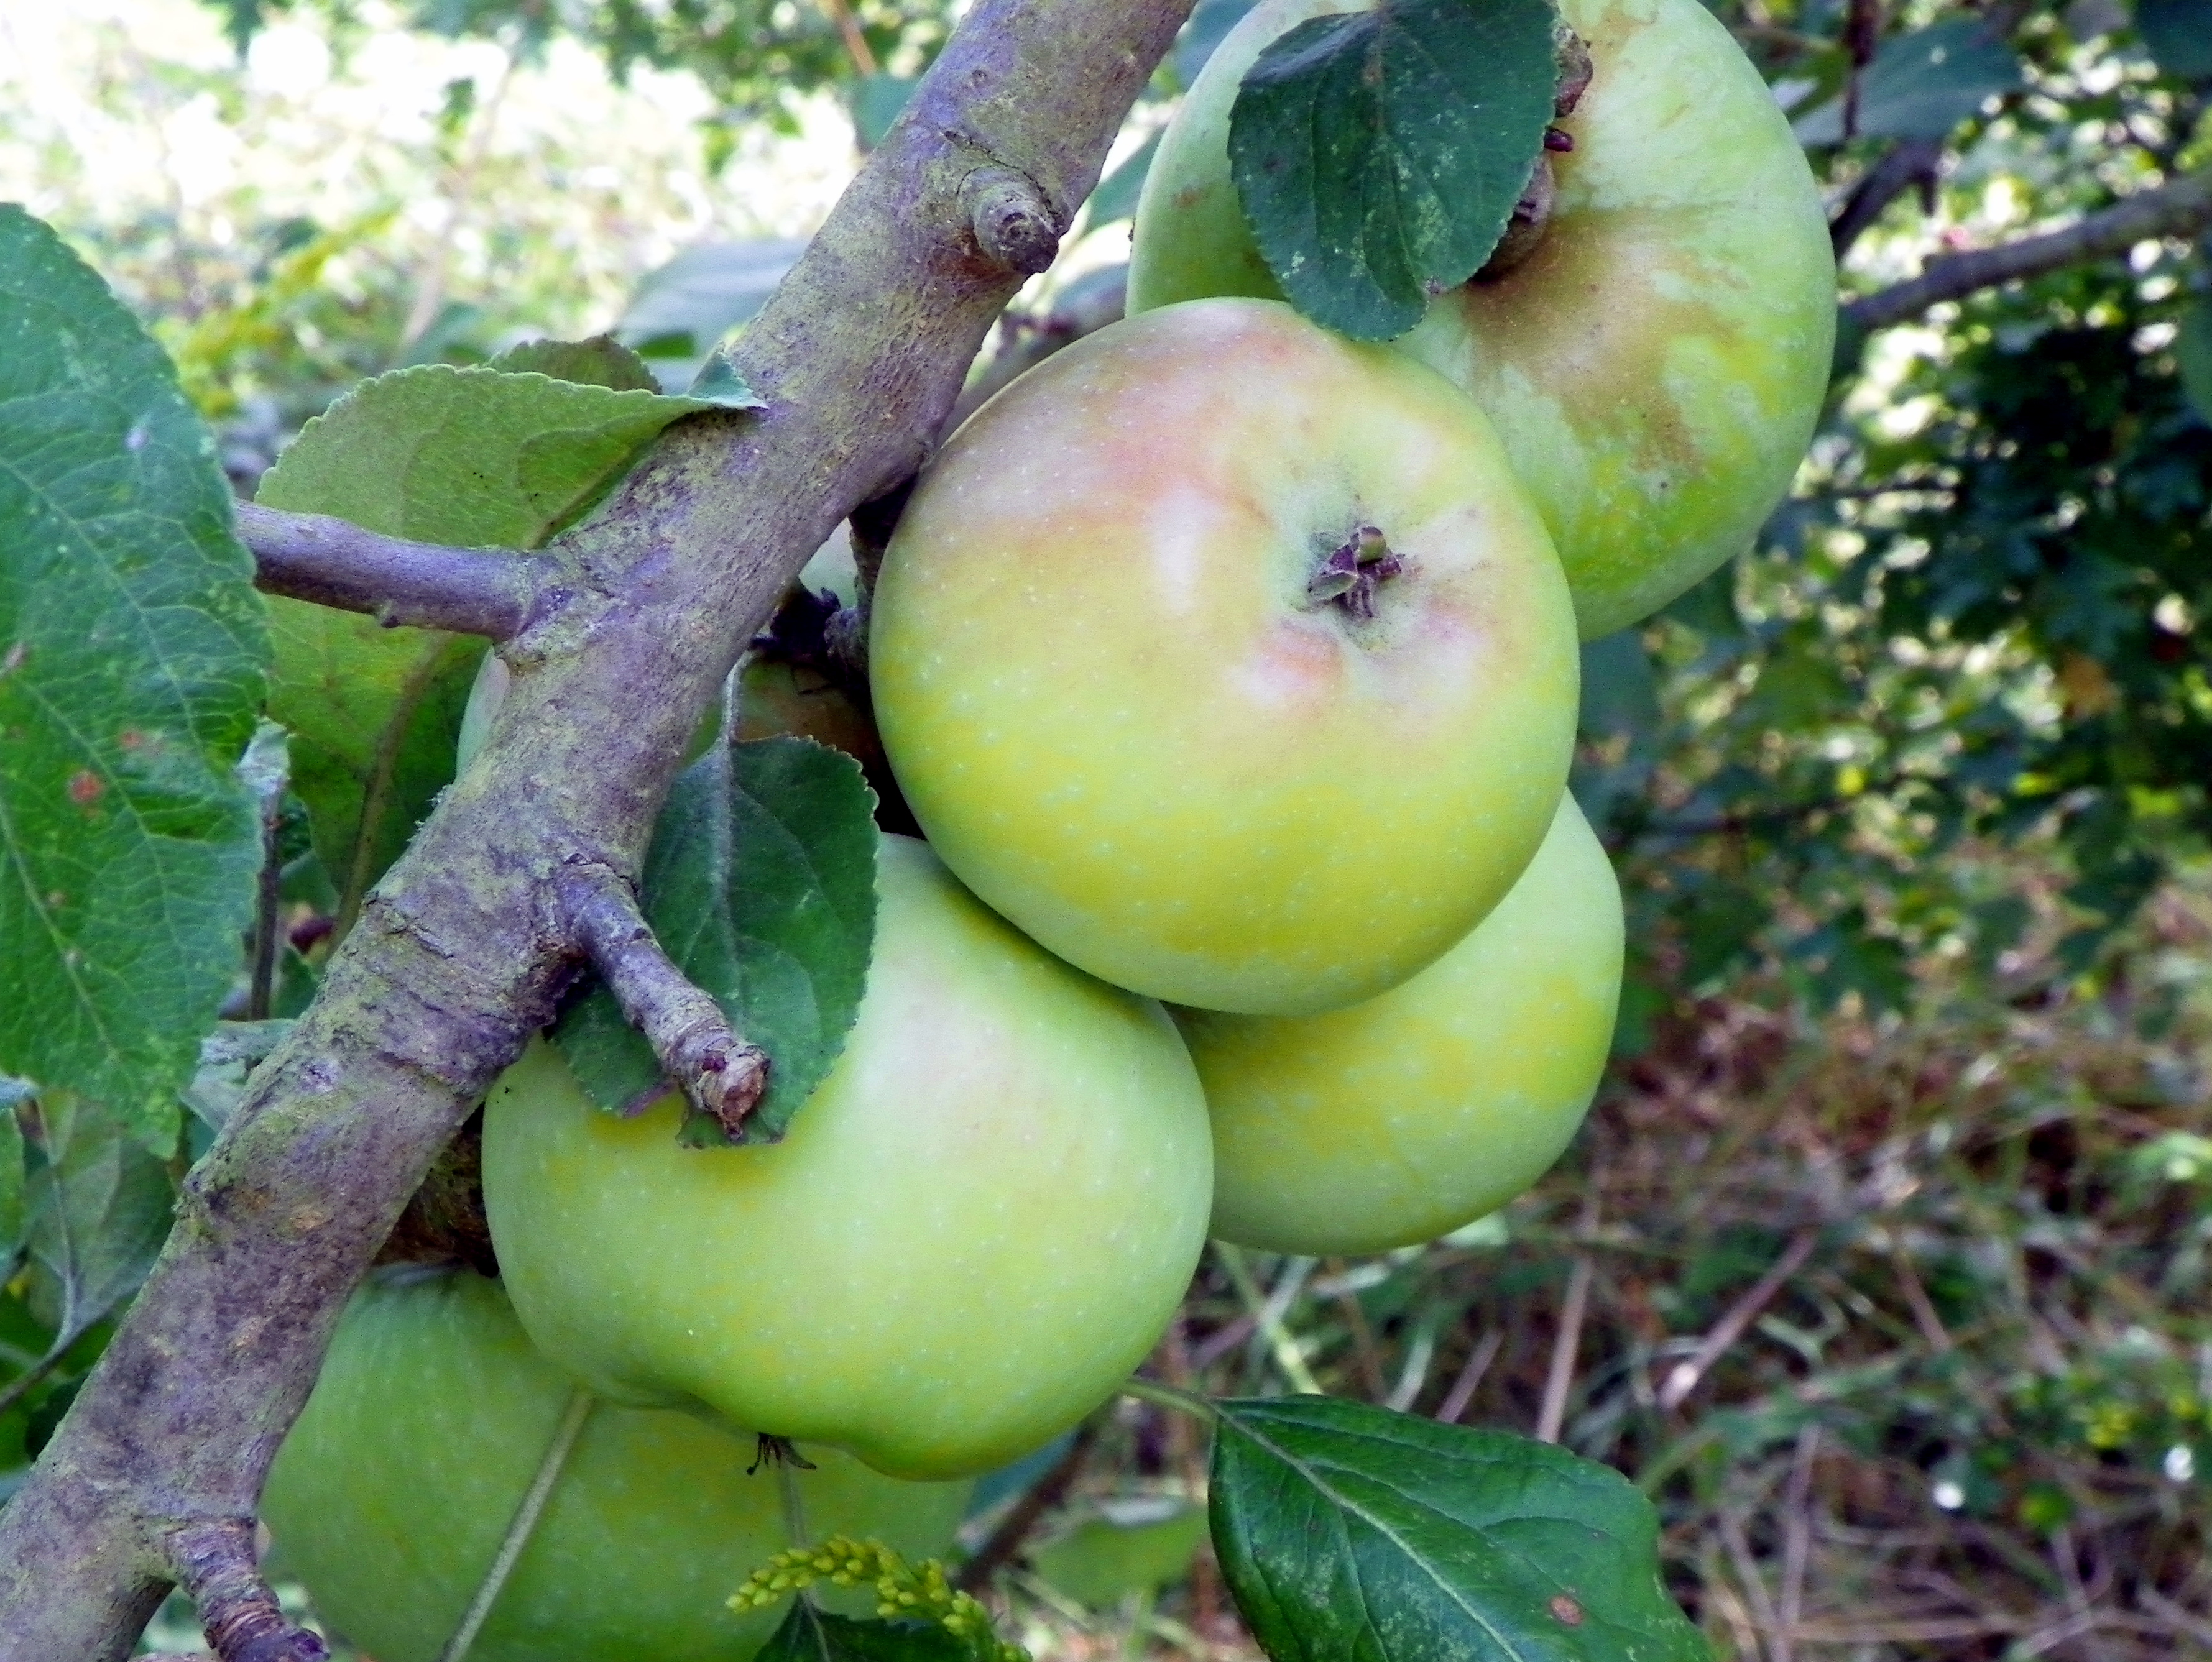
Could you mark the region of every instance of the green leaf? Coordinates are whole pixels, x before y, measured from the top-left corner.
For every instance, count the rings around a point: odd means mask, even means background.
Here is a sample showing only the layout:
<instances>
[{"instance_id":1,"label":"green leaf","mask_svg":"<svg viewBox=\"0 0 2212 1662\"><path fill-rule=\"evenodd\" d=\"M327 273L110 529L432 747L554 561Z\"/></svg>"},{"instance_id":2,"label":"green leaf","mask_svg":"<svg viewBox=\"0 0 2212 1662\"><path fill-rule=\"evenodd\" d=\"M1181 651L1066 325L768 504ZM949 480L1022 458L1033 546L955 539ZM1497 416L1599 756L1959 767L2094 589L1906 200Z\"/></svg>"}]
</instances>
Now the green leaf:
<instances>
[{"instance_id":1,"label":"green leaf","mask_svg":"<svg viewBox=\"0 0 2212 1662\"><path fill-rule=\"evenodd\" d=\"M1194 1504L1170 1497L1163 1503L1103 1502L1100 1516L1091 1517L1032 1555L1034 1566L1044 1580L1069 1597L1094 1608L1109 1608L1128 1595L1157 1591L1184 1580L1206 1529L1205 1511Z\"/></svg>"},{"instance_id":2,"label":"green leaf","mask_svg":"<svg viewBox=\"0 0 2212 1662\"><path fill-rule=\"evenodd\" d=\"M662 373L665 384L683 385L690 380L709 351L730 330L752 318L806 246L798 239L703 244L686 250L642 278L614 333L646 357L667 362Z\"/></svg>"},{"instance_id":3,"label":"green leaf","mask_svg":"<svg viewBox=\"0 0 2212 1662\"><path fill-rule=\"evenodd\" d=\"M536 373L572 383L602 386L615 390L659 391L659 384L641 357L608 334L574 343L542 339L523 342L491 359L487 367L509 373Z\"/></svg>"},{"instance_id":4,"label":"green leaf","mask_svg":"<svg viewBox=\"0 0 2212 1662\"><path fill-rule=\"evenodd\" d=\"M1161 134L1156 131L1142 146L1106 177L1089 199L1089 227L1094 229L1133 216L1146 177L1160 146Z\"/></svg>"},{"instance_id":5,"label":"green leaf","mask_svg":"<svg viewBox=\"0 0 2212 1662\"><path fill-rule=\"evenodd\" d=\"M971 1662L973 1648L938 1623L853 1619L824 1611L805 1598L795 1600L783 1623L757 1654L755 1662Z\"/></svg>"},{"instance_id":6,"label":"green leaf","mask_svg":"<svg viewBox=\"0 0 2212 1662\"><path fill-rule=\"evenodd\" d=\"M918 77L878 74L860 79L850 88L848 96L858 144L863 151L872 150L880 144L906 106L919 82Z\"/></svg>"},{"instance_id":7,"label":"green leaf","mask_svg":"<svg viewBox=\"0 0 2212 1662\"><path fill-rule=\"evenodd\" d=\"M2183 390L2191 406L2200 419L2212 425L2212 294L2198 296L2180 319L2174 344L2175 360Z\"/></svg>"},{"instance_id":8,"label":"green leaf","mask_svg":"<svg viewBox=\"0 0 2212 1662\"><path fill-rule=\"evenodd\" d=\"M641 881L643 912L671 958L721 1007L738 1033L768 1052L771 1061L769 1090L745 1125L744 1141L775 1141L838 1057L858 1010L872 943L875 917L873 799L854 759L808 740L779 737L713 749L679 777L658 824ZM598 987L564 1015L553 1035L586 1089L601 1106L618 1110L661 1089L659 1069L645 1040L626 1023L611 994ZM683 1134L693 1143L720 1143L721 1130L708 1115L692 1113Z\"/></svg>"},{"instance_id":9,"label":"green leaf","mask_svg":"<svg viewBox=\"0 0 2212 1662\"><path fill-rule=\"evenodd\" d=\"M200 1044L200 1065L180 1095L186 1107L212 1131L219 1131L244 1095L248 1074L279 1045L294 1026L292 1019L270 1019L256 1022L224 1022Z\"/></svg>"},{"instance_id":10,"label":"green leaf","mask_svg":"<svg viewBox=\"0 0 2212 1662\"><path fill-rule=\"evenodd\" d=\"M0 1280L10 1279L15 1255L24 1242L27 1223L25 1146L19 1120L12 1104L0 1103Z\"/></svg>"},{"instance_id":11,"label":"green leaf","mask_svg":"<svg viewBox=\"0 0 2212 1662\"><path fill-rule=\"evenodd\" d=\"M1551 1446L1499 1432L1453 1427L1346 1401L1307 1397L1221 1401L1212 1471L1212 1534L1224 1574L1255 1639L1279 1662L1705 1662L1704 1641L1668 1598L1658 1575L1656 1520L1649 1502L1617 1473Z\"/></svg>"},{"instance_id":12,"label":"green leaf","mask_svg":"<svg viewBox=\"0 0 2212 1662\"><path fill-rule=\"evenodd\" d=\"M56 1348L64 1347L137 1290L161 1247L171 1222L174 1192L166 1167L109 1114L65 1093L52 1092L40 1099L40 1159L28 1178L27 1232L33 1274L30 1292L33 1311L57 1335Z\"/></svg>"},{"instance_id":13,"label":"green leaf","mask_svg":"<svg viewBox=\"0 0 2212 1662\"><path fill-rule=\"evenodd\" d=\"M1269 45L1245 76L1231 116L1229 147L1233 178L1259 249L1287 298L1307 318L1357 339L1386 339L1409 331L1423 316L1431 293L1468 281L1492 252L1539 156L1555 94L1554 11L1547 0L1382 0L1373 10L1308 20Z\"/></svg>"},{"instance_id":14,"label":"green leaf","mask_svg":"<svg viewBox=\"0 0 2212 1662\"><path fill-rule=\"evenodd\" d=\"M717 406L711 401L556 379L547 374L425 364L365 382L307 427L263 481L258 499L270 507L332 514L374 531L451 545L531 549L587 508L672 419ZM453 772L454 743L483 641L434 631L384 628L374 619L281 598L270 604L277 652L269 713L294 732L294 788L308 808L316 851L349 905L391 864ZM617 361L587 342L568 353L588 352L603 368Z\"/></svg>"},{"instance_id":15,"label":"green leaf","mask_svg":"<svg viewBox=\"0 0 2212 1662\"><path fill-rule=\"evenodd\" d=\"M2212 79L2212 13L2201 0L2136 0L2136 28L2161 73L2193 82Z\"/></svg>"},{"instance_id":16,"label":"green leaf","mask_svg":"<svg viewBox=\"0 0 2212 1662\"><path fill-rule=\"evenodd\" d=\"M0 1006L0 1069L100 1100L149 1145L174 1143L176 1089L231 983L253 903L262 835L252 798L233 771L253 732L270 646L250 558L230 535L230 495L207 429L179 392L169 361L103 284L47 227L14 207L0 206L0 959L7 976Z\"/></svg>"},{"instance_id":17,"label":"green leaf","mask_svg":"<svg viewBox=\"0 0 2212 1662\"><path fill-rule=\"evenodd\" d=\"M1860 137L1938 140L1978 112L1988 99L2021 86L2024 76L2018 55L1978 17L1959 17L1884 41L1862 77L1856 130ZM1844 139L1844 100L1840 95L1795 123L1796 136L1806 145L1832 144Z\"/></svg>"}]
</instances>

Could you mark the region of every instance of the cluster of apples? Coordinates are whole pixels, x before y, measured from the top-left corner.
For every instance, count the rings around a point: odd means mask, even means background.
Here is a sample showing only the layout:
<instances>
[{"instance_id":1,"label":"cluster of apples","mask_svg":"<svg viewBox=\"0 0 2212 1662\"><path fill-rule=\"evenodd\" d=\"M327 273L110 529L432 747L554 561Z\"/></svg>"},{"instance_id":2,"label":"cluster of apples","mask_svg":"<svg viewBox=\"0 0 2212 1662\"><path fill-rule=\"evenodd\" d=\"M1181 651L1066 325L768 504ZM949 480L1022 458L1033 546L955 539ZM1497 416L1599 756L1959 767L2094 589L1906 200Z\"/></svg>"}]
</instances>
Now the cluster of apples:
<instances>
[{"instance_id":1,"label":"cluster of apples","mask_svg":"<svg viewBox=\"0 0 2212 1662\"><path fill-rule=\"evenodd\" d=\"M1620 980L1623 914L1611 867L1565 788L1577 724L1579 641L1642 618L1744 546L1787 485L1820 407L1833 340L1833 266L1810 173L1759 76L1697 0L1562 0L1593 72L1560 123L1544 223L1387 347L1343 341L1293 313L1255 250L1229 175L1228 117L1245 70L1285 29L1355 0L1263 0L1217 52L1163 139L1138 215L1127 319L1059 353L976 412L923 473L872 594L870 684L884 753L926 840L882 840L877 943L858 1022L836 1065L778 1146L700 1152L676 1142L677 1101L625 1119L594 1107L551 1046L535 1043L485 1106L483 1190L507 1294L380 1290L331 1363L391 1350L404 1306L424 1346L490 1346L532 1374L542 1422L564 1380L691 1441L738 1427L844 1453L920 1495L1005 1464L1077 1422L1140 1362L1177 1307L1208 1234L1285 1253L1368 1253L1435 1238L1504 1204L1556 1160L1588 1107L1607 1052ZM329 1489L315 1486L376 1396L325 1377L271 1487L271 1524L295 1555ZM866 1534L859 1501L818 1526ZM629 1628L629 1655L682 1655ZM347 1574L331 1526L319 1578Z\"/></svg>"}]
</instances>

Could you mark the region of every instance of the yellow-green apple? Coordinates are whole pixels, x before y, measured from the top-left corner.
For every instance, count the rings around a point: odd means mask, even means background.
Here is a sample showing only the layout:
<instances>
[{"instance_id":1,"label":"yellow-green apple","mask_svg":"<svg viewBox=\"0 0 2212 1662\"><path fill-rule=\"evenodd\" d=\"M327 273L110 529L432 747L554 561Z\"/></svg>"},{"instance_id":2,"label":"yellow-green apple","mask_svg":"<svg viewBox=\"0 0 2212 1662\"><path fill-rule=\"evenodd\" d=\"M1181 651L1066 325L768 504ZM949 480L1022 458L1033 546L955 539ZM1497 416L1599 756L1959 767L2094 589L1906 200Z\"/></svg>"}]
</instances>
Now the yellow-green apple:
<instances>
[{"instance_id":1,"label":"yellow-green apple","mask_svg":"<svg viewBox=\"0 0 2212 1662\"><path fill-rule=\"evenodd\" d=\"M578 1389L530 1345L498 1285L468 1272L409 1272L371 1283L347 1310L309 1403L278 1454L263 1504L282 1572L307 1584L321 1618L384 1662L436 1662L483 1578ZM775 1613L732 1614L724 1602L749 1570L792 1544L777 1471L761 1458L757 1441L684 1413L599 1404L591 1405L532 1535L468 1654L479 1662L745 1662L775 1629ZM881 1539L912 1556L938 1556L948 1548L965 1504L967 1484L899 1483L829 1448L809 1448L788 1474L811 1540L838 1532Z\"/></svg>"},{"instance_id":2,"label":"yellow-green apple","mask_svg":"<svg viewBox=\"0 0 2212 1662\"><path fill-rule=\"evenodd\" d=\"M521 1321L548 1356L616 1400L707 1407L736 1425L846 1448L881 1471L915 1479L971 1475L1006 1463L1072 1425L1107 1397L1152 1347L1182 1296L1203 1244L1212 1190L1210 1130L1194 1071L1164 1010L1058 961L974 900L920 842L883 839L877 938L860 1015L842 1055L779 1145L708 1149L679 1147L674 1099L627 1120L592 1106L556 1050L538 1042L496 1084L484 1108L483 1186L495 1247Z\"/></svg>"},{"instance_id":3,"label":"yellow-green apple","mask_svg":"<svg viewBox=\"0 0 2212 1662\"><path fill-rule=\"evenodd\" d=\"M1542 509L1565 567L1585 639L1607 634L1653 611L1742 549L1788 487L1818 418L1830 370L1835 322L1834 269L1821 202L1802 151L1759 73L1699 0L1560 0L1563 20L1587 42L1594 77L1560 127L1574 148L1549 156L1557 193L1541 238L1520 264L1443 292L1396 349L1443 372L1495 419L1515 470ZM1360 0L1263 0L1231 31L1197 78L1152 163L1137 216L1127 299L1131 313L1207 294L1280 296L1240 209L1227 157L1231 113L1243 76L1273 39L1310 18L1368 9Z\"/></svg>"},{"instance_id":4,"label":"yellow-green apple","mask_svg":"<svg viewBox=\"0 0 2212 1662\"><path fill-rule=\"evenodd\" d=\"M1095 333L1023 375L973 416L922 475L889 549L874 596L870 660L876 713L893 770L930 842L971 889L1052 951L1106 980L1184 1005L1271 1014L1326 1010L1372 997L1443 953L1499 900L1540 844L1565 775L1575 719L1578 671L1571 604L1551 543L1481 411L1440 376L1397 353L1339 340L1275 302L1216 300L1164 309Z\"/></svg>"},{"instance_id":5,"label":"yellow-green apple","mask_svg":"<svg viewBox=\"0 0 2212 1662\"><path fill-rule=\"evenodd\" d=\"M1180 1018L1205 1087L1216 1137L1214 1234L1251 1247L1309 1255L1377 1252L1430 1240L1482 1216L1522 1192L1556 1161L1578 1128L1600 1080L1613 1028L1623 966L1623 915L1619 888L1605 853L1571 798L1563 797L1543 848L1503 902L1455 948L1401 986L1353 1008L1294 1019L1185 1012Z\"/></svg>"}]
</instances>

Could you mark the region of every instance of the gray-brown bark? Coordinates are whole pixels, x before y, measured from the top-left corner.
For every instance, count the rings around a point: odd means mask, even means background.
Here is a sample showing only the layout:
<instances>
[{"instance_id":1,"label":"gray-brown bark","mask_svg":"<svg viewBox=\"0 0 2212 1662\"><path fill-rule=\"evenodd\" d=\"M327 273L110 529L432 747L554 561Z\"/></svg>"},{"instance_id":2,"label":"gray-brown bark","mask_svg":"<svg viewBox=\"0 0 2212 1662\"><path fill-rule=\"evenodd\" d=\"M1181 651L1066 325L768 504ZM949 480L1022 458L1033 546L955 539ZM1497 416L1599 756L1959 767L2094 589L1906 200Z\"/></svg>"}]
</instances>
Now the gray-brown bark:
<instances>
[{"instance_id":1,"label":"gray-brown bark","mask_svg":"<svg viewBox=\"0 0 2212 1662\"><path fill-rule=\"evenodd\" d=\"M329 967L322 991L186 1184L178 1225L154 1274L25 1487L0 1517L0 1662L100 1662L123 1657L176 1570L167 1544L181 1527L250 1515L276 1447L303 1403L343 1301L441 1148L550 1009L578 955L555 882L575 858L634 876L689 733L791 576L848 512L912 472L951 407L965 367L1031 259L1037 215L1062 231L1091 186L1121 119L1187 11L1191 0L980 0L888 136L740 344L738 366L767 408L680 421L590 522L546 550L571 597L503 648L515 676L485 749L378 888Z\"/></svg>"}]
</instances>

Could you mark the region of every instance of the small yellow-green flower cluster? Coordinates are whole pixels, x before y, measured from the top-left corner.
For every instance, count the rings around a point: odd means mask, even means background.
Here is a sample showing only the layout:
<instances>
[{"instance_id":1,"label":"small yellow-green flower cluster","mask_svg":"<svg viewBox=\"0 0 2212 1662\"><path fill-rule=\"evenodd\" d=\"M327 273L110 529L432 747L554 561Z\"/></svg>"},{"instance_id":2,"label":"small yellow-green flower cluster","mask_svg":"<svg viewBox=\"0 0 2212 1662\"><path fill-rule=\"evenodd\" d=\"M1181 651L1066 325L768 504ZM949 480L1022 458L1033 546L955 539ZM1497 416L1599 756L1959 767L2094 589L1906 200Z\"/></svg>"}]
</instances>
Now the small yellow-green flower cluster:
<instances>
[{"instance_id":1,"label":"small yellow-green flower cluster","mask_svg":"<svg viewBox=\"0 0 2212 1662\"><path fill-rule=\"evenodd\" d=\"M968 1644L979 1662L1030 1662L1026 1651L998 1640L984 1607L969 1594L951 1587L940 1562L930 1559L914 1568L882 1542L836 1536L814 1547L790 1549L777 1554L751 1575L727 1603L740 1614L764 1609L822 1580L842 1588L872 1583L878 1598L877 1613L880 1617L934 1623Z\"/></svg>"}]
</instances>

